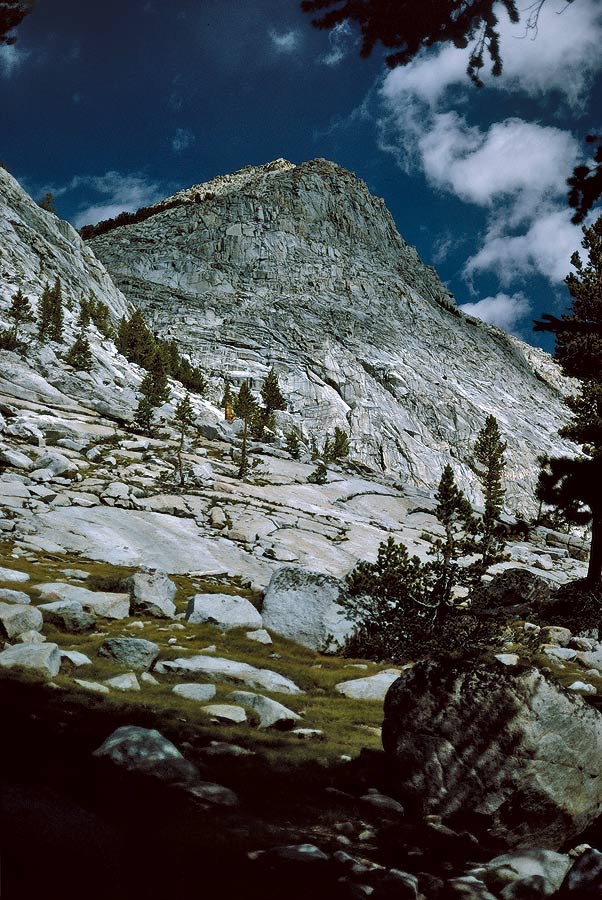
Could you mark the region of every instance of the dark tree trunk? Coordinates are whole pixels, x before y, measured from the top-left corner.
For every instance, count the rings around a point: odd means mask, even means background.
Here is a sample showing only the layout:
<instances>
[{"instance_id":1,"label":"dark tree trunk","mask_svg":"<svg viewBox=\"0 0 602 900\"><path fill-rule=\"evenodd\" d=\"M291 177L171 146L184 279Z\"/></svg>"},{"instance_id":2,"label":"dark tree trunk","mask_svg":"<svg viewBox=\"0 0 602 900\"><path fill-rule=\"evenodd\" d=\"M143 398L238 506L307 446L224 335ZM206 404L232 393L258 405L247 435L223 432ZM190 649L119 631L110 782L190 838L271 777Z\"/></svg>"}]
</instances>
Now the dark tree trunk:
<instances>
[{"instance_id":1,"label":"dark tree trunk","mask_svg":"<svg viewBox=\"0 0 602 900\"><path fill-rule=\"evenodd\" d=\"M602 581L602 512L595 512L592 519L592 534L587 581L590 585L599 585Z\"/></svg>"}]
</instances>

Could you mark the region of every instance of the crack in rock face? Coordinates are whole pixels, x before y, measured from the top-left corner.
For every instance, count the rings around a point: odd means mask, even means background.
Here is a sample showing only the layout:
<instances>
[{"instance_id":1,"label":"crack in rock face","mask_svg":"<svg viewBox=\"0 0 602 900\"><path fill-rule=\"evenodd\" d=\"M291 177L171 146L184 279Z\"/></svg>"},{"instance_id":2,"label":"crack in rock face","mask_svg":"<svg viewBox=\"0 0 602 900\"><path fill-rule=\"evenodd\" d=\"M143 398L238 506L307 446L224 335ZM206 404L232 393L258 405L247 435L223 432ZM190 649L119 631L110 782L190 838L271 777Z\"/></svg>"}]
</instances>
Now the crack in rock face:
<instances>
[{"instance_id":1,"label":"crack in rock face","mask_svg":"<svg viewBox=\"0 0 602 900\"><path fill-rule=\"evenodd\" d=\"M391 687L386 697L383 740L402 802L415 805L424 814L435 814L456 821L502 846L539 846L555 849L576 836L595 820L602 808L602 716L582 700L552 682L535 668L494 668L489 663L444 661L423 662L403 674Z\"/></svg>"}]
</instances>

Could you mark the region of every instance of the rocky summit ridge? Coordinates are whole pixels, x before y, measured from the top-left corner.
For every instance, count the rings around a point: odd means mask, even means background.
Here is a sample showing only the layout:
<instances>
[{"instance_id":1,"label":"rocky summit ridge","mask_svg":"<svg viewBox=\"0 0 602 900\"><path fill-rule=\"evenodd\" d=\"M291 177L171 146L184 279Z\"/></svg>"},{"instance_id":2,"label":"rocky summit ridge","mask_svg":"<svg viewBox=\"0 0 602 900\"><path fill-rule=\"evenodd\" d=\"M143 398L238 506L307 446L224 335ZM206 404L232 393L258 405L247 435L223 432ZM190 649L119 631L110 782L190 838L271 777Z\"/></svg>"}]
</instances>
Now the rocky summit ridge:
<instances>
[{"instance_id":1,"label":"rocky summit ridge","mask_svg":"<svg viewBox=\"0 0 602 900\"><path fill-rule=\"evenodd\" d=\"M487 413L495 414L509 443L508 502L512 511L532 511L538 455L570 449L555 433L566 415L561 396L570 389L549 356L496 328L461 313L437 275L400 236L383 200L371 195L362 180L333 163L319 159L297 165L282 160L246 169L182 191L156 206L156 213L143 221L111 229L89 242L123 294L144 312L160 335L173 339L215 378L229 377L235 385L246 378L258 385L271 365L277 369L290 408L281 423L318 437L337 425L349 431L353 456L377 471L393 473L419 486L432 487L450 458L462 484L476 501L470 449Z\"/></svg>"}]
</instances>

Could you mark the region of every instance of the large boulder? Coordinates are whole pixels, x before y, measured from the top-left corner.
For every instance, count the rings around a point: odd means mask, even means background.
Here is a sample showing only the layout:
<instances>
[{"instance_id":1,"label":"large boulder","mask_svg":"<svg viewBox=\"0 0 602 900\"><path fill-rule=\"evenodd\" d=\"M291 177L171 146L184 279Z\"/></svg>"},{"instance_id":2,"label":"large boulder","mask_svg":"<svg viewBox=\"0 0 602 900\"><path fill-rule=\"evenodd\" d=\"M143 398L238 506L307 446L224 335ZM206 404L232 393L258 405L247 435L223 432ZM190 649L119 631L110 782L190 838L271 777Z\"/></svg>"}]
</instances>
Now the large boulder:
<instances>
[{"instance_id":1,"label":"large boulder","mask_svg":"<svg viewBox=\"0 0 602 900\"><path fill-rule=\"evenodd\" d=\"M176 608L173 601L177 590L175 583L163 572L157 569L143 568L130 577L129 582L131 594L133 612L160 618L171 618L175 616Z\"/></svg>"},{"instance_id":2,"label":"large boulder","mask_svg":"<svg viewBox=\"0 0 602 900\"><path fill-rule=\"evenodd\" d=\"M99 650L99 655L113 660L135 670L144 671L150 669L160 653L158 645L148 640L136 638L109 638L104 641Z\"/></svg>"},{"instance_id":3,"label":"large boulder","mask_svg":"<svg viewBox=\"0 0 602 900\"><path fill-rule=\"evenodd\" d=\"M106 760L116 766L129 772L152 776L164 782L180 784L191 784L200 780L199 772L194 765L186 760L175 746L157 731L136 726L121 726L93 753L96 758Z\"/></svg>"},{"instance_id":4,"label":"large boulder","mask_svg":"<svg viewBox=\"0 0 602 900\"><path fill-rule=\"evenodd\" d=\"M26 631L33 630L37 631L42 627L43 621L42 613L37 608L30 605L14 603L8 603L0 602L0 635L9 639L9 640Z\"/></svg>"},{"instance_id":5,"label":"large boulder","mask_svg":"<svg viewBox=\"0 0 602 900\"><path fill-rule=\"evenodd\" d=\"M189 600L186 618L191 624L204 623L216 625L226 630L237 627L256 628L262 628L262 617L255 607L246 599L242 597L224 594L198 594Z\"/></svg>"},{"instance_id":6,"label":"large boulder","mask_svg":"<svg viewBox=\"0 0 602 900\"><path fill-rule=\"evenodd\" d=\"M576 836L597 818L602 809L602 716L578 696L561 688L534 668L500 666L484 662L448 660L424 662L407 671L392 685L385 699L383 737L400 799L426 813L449 818L457 815L470 830L478 829L499 847L528 846L555 849Z\"/></svg>"},{"instance_id":7,"label":"large boulder","mask_svg":"<svg viewBox=\"0 0 602 900\"><path fill-rule=\"evenodd\" d=\"M123 619L129 615L130 607L130 594L98 591L92 591L83 587L66 583L57 582L39 585L37 589L44 599L48 601L74 601L80 604L85 611L102 618L115 619Z\"/></svg>"},{"instance_id":8,"label":"large boulder","mask_svg":"<svg viewBox=\"0 0 602 900\"><path fill-rule=\"evenodd\" d=\"M314 650L335 649L343 645L355 626L344 616L339 602L345 591L345 583L337 578L293 566L285 566L273 574L265 594L262 612L264 627Z\"/></svg>"},{"instance_id":9,"label":"large boulder","mask_svg":"<svg viewBox=\"0 0 602 900\"><path fill-rule=\"evenodd\" d=\"M51 643L36 643L18 644L0 652L0 668L23 668L30 669L39 674L53 678L60 672L61 656L58 645Z\"/></svg>"},{"instance_id":10,"label":"large boulder","mask_svg":"<svg viewBox=\"0 0 602 900\"><path fill-rule=\"evenodd\" d=\"M96 617L85 611L80 602L73 600L59 600L48 603L40 604L38 608L42 613L45 621L65 631L72 633L81 633L93 630L96 623Z\"/></svg>"}]
</instances>

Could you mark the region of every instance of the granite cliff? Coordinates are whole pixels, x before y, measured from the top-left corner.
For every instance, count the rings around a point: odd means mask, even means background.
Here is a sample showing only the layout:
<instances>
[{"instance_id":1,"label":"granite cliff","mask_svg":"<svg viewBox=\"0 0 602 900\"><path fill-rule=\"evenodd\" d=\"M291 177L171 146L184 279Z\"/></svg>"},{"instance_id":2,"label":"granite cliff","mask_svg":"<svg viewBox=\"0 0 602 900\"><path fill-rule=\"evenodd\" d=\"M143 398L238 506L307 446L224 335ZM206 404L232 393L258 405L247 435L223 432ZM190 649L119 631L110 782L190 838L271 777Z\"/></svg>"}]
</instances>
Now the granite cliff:
<instances>
[{"instance_id":1,"label":"granite cliff","mask_svg":"<svg viewBox=\"0 0 602 900\"><path fill-rule=\"evenodd\" d=\"M307 435L323 435L336 424L350 431L353 456L377 471L384 471L420 486L433 487L450 457L464 487L478 500L471 471L471 446L487 414L495 414L509 443L508 506L513 511L532 511L538 454L562 449L556 430L566 414L561 395L569 389L548 356L498 329L462 314L435 272L402 240L382 200L371 195L365 184L349 172L323 159L295 166L283 159L192 187L162 202L145 221L111 229L89 243L125 296L144 311L159 334L176 339L192 358L219 379L227 374L234 383L249 377L258 385L271 365L277 369L290 406L282 424L295 424Z\"/></svg>"}]
</instances>

